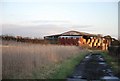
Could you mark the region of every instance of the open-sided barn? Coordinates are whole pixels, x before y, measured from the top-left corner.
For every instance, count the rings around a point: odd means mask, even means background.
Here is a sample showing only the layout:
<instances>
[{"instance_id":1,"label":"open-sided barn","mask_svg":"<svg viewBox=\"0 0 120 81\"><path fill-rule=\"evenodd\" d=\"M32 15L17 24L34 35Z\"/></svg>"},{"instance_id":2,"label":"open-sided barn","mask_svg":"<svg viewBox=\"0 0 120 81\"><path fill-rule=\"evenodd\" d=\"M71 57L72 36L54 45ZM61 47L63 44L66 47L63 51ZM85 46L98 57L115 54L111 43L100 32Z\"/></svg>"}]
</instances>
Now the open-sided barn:
<instances>
[{"instance_id":1,"label":"open-sided barn","mask_svg":"<svg viewBox=\"0 0 120 81\"><path fill-rule=\"evenodd\" d=\"M43 38L46 40L50 40L50 41L58 43L62 45L73 45L80 46L89 45L87 46L94 48L92 47L96 48L99 48L103 50L107 50L109 45L110 45L110 40L107 39L98 34L99 35L86 33L83 32L73 31L69 31L61 34L46 36Z\"/></svg>"}]
</instances>

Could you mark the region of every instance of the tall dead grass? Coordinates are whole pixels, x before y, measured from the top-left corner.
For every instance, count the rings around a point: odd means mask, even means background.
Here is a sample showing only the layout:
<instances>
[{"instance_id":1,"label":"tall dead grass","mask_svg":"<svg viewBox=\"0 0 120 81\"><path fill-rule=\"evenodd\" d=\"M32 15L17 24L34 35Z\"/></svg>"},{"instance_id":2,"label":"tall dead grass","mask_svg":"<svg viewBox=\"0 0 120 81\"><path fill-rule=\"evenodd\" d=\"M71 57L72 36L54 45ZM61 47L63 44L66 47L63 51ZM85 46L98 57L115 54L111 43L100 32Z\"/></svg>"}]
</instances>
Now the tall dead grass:
<instances>
[{"instance_id":1,"label":"tall dead grass","mask_svg":"<svg viewBox=\"0 0 120 81\"><path fill-rule=\"evenodd\" d=\"M58 65L64 61L76 55L80 52L80 49L78 47L74 46L68 46L48 45L32 44L27 44L10 42L6 44L3 44L0 48L2 48L2 78L5 79L30 79L39 78L43 79L48 77L46 76L48 76L53 73L57 66ZM38 74L38 76L36 72L40 72Z\"/></svg>"}]
</instances>

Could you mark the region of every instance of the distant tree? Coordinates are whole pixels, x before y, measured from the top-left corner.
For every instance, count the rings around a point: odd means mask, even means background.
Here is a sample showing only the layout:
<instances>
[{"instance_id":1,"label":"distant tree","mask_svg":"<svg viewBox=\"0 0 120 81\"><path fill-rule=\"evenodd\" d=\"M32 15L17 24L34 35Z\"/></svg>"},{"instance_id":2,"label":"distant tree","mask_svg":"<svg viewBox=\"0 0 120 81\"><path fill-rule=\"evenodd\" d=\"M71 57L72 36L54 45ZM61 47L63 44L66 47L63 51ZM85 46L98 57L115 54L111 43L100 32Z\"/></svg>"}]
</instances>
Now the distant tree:
<instances>
[{"instance_id":1,"label":"distant tree","mask_svg":"<svg viewBox=\"0 0 120 81\"><path fill-rule=\"evenodd\" d=\"M112 38L110 35L107 35L103 37L107 39L109 40L113 39Z\"/></svg>"},{"instance_id":2,"label":"distant tree","mask_svg":"<svg viewBox=\"0 0 120 81\"><path fill-rule=\"evenodd\" d=\"M114 46L120 46L120 41L114 38L112 38L112 40L111 45Z\"/></svg>"},{"instance_id":3,"label":"distant tree","mask_svg":"<svg viewBox=\"0 0 120 81\"><path fill-rule=\"evenodd\" d=\"M120 36L118 36L118 39L120 43Z\"/></svg>"}]
</instances>

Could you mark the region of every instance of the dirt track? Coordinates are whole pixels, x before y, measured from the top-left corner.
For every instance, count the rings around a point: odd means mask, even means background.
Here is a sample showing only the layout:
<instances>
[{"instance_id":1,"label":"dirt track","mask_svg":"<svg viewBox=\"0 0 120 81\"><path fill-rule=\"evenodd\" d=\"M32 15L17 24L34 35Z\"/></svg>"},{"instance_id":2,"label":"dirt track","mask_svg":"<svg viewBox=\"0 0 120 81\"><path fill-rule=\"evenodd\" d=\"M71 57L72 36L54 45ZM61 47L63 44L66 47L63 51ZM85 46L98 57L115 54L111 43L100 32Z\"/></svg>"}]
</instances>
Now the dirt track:
<instances>
[{"instance_id":1,"label":"dirt track","mask_svg":"<svg viewBox=\"0 0 120 81\"><path fill-rule=\"evenodd\" d=\"M85 56L85 57L76 68L72 75L66 80L71 81L90 81L88 80L92 81L90 80L95 81L93 80L97 81L95 80L100 81L102 81L100 80L105 81L120 81L120 79L118 77L114 76L114 74L111 69L111 67L109 67L104 58L100 53L91 53Z\"/></svg>"}]
</instances>

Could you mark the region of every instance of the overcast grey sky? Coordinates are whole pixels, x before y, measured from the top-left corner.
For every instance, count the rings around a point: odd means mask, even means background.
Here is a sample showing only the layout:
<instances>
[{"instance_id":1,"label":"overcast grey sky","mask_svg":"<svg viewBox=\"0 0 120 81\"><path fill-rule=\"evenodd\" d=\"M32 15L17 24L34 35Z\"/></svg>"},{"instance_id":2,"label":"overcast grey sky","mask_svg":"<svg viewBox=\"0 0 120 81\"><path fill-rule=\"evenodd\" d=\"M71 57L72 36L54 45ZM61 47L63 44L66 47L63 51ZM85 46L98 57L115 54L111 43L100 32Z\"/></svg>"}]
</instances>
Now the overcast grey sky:
<instances>
[{"instance_id":1,"label":"overcast grey sky","mask_svg":"<svg viewBox=\"0 0 120 81\"><path fill-rule=\"evenodd\" d=\"M103 2L104 1L98 2L94 0L90 1L87 0L79 2L77 0L73 0L67 1L69 0L64 1L64 0L56 2L56 0L48 0L42 1L44 0L36 1L38 0L31 1L33 0L28 1L18 0L18 2L15 0L6 1L8 0L2 0L4 1L0 2L1 7L0 7L2 12L1 15L0 24L2 24L2 34L19 35L33 37L42 37L48 35L62 33L66 31L74 30L84 32L93 33L97 34L110 35L117 38L118 36L118 4L117 0L110 0L109 2L106 0L107 1Z\"/></svg>"}]
</instances>

